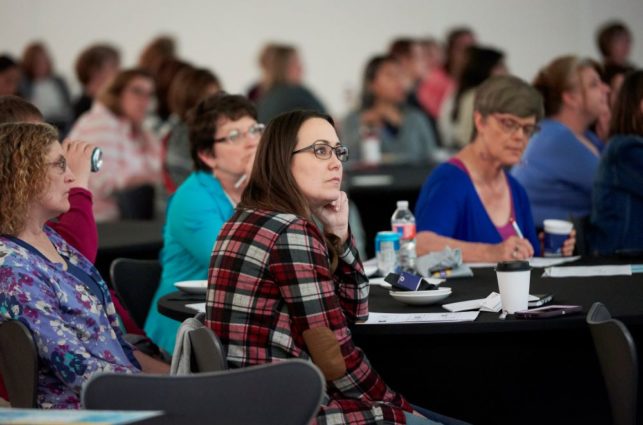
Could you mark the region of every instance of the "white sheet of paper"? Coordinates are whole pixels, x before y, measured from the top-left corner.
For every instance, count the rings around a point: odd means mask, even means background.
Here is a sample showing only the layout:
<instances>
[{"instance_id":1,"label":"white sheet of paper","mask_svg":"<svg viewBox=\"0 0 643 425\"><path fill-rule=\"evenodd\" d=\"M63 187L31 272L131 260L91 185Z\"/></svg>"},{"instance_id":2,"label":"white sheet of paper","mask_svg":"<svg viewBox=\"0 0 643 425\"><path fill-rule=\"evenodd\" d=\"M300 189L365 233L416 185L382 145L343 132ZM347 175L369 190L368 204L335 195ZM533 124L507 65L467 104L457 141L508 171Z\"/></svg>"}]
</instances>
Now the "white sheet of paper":
<instances>
[{"instance_id":1,"label":"white sheet of paper","mask_svg":"<svg viewBox=\"0 0 643 425\"><path fill-rule=\"evenodd\" d=\"M543 274L543 277L577 277L600 276L610 276L623 275L630 276L632 273L631 265L601 265L597 266L583 266L561 267L554 267L546 268Z\"/></svg>"},{"instance_id":2,"label":"white sheet of paper","mask_svg":"<svg viewBox=\"0 0 643 425\"><path fill-rule=\"evenodd\" d=\"M578 260L581 256L575 256L571 257L534 257L529 260L531 267L538 268L542 268L549 267L574 261ZM472 263L464 263L471 268L491 268L495 267L497 263L474 262Z\"/></svg>"},{"instance_id":3,"label":"white sheet of paper","mask_svg":"<svg viewBox=\"0 0 643 425\"><path fill-rule=\"evenodd\" d=\"M491 268L495 267L497 263L474 262L469 263L465 263L463 264L473 269L476 268Z\"/></svg>"},{"instance_id":4,"label":"white sheet of paper","mask_svg":"<svg viewBox=\"0 0 643 425\"><path fill-rule=\"evenodd\" d=\"M461 322L464 321L474 321L480 312L474 311L476 312L452 313L382 313L370 312L368 320L364 322L359 322L358 324L374 325L383 324L419 323Z\"/></svg>"},{"instance_id":5,"label":"white sheet of paper","mask_svg":"<svg viewBox=\"0 0 643 425\"><path fill-rule=\"evenodd\" d=\"M62 410L52 409L32 409L0 408L0 423L5 424L57 425L68 424L100 424L104 425L111 424L115 425L132 423L157 416L162 415L163 411L127 411L93 410L89 411L85 410L76 410L66 409Z\"/></svg>"},{"instance_id":6,"label":"white sheet of paper","mask_svg":"<svg viewBox=\"0 0 643 425\"><path fill-rule=\"evenodd\" d=\"M530 266L537 268L544 268L566 263L578 260L581 256L574 256L572 257L535 257L530 259Z\"/></svg>"},{"instance_id":7,"label":"white sheet of paper","mask_svg":"<svg viewBox=\"0 0 643 425\"><path fill-rule=\"evenodd\" d=\"M206 303L195 303L191 304L186 304L185 307L192 309L199 313L205 313L206 309Z\"/></svg>"}]
</instances>

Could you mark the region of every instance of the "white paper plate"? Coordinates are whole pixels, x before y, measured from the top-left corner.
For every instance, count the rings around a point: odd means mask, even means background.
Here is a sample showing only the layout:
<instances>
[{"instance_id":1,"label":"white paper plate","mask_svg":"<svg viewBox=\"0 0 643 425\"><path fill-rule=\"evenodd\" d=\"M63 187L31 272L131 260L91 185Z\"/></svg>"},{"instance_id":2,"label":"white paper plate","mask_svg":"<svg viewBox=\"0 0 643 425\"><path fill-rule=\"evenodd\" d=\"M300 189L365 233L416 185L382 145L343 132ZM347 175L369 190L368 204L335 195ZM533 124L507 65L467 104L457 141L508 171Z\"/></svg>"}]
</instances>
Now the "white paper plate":
<instances>
[{"instance_id":1,"label":"white paper plate","mask_svg":"<svg viewBox=\"0 0 643 425\"><path fill-rule=\"evenodd\" d=\"M451 288L444 287L436 290L418 291L389 291L391 296L398 301L411 305L426 305L439 302L451 295Z\"/></svg>"},{"instance_id":2,"label":"white paper plate","mask_svg":"<svg viewBox=\"0 0 643 425\"><path fill-rule=\"evenodd\" d=\"M177 282L173 285L180 290L187 293L200 294L205 294L207 287L207 280L192 280L188 281L183 281Z\"/></svg>"}]
</instances>

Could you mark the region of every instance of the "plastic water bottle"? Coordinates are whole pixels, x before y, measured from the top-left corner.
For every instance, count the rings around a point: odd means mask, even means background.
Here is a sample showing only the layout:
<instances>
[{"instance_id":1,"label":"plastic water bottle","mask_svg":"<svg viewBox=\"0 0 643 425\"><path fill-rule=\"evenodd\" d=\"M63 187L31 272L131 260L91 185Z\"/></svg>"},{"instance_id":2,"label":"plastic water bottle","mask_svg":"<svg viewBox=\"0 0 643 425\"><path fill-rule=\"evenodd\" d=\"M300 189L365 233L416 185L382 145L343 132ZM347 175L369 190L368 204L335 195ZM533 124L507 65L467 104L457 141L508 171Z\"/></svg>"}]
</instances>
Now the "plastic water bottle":
<instances>
[{"instance_id":1,"label":"plastic water bottle","mask_svg":"<svg viewBox=\"0 0 643 425\"><path fill-rule=\"evenodd\" d=\"M381 162L381 154L380 141L377 136L377 131L372 128L363 128L362 131L362 142L361 146L362 160L364 163L371 164L377 164Z\"/></svg>"},{"instance_id":2,"label":"plastic water bottle","mask_svg":"<svg viewBox=\"0 0 643 425\"><path fill-rule=\"evenodd\" d=\"M416 246L415 242L416 230L416 226L415 217L409 209L408 201L398 201L396 209L391 219L392 230L400 234L401 240L399 254L399 266L402 271L415 272L416 264Z\"/></svg>"}]
</instances>

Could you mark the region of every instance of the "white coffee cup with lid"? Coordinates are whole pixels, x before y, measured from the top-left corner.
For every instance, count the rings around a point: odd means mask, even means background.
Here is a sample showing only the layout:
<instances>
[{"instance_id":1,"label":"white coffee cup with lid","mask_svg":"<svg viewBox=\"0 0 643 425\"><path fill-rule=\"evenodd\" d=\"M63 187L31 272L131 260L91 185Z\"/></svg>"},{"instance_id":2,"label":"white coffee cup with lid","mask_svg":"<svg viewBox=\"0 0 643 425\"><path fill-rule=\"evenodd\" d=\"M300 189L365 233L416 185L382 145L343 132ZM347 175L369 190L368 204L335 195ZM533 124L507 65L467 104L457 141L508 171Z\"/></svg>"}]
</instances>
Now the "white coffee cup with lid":
<instances>
[{"instance_id":1,"label":"white coffee cup with lid","mask_svg":"<svg viewBox=\"0 0 643 425\"><path fill-rule=\"evenodd\" d=\"M528 261L505 261L497 264L496 269L497 277L503 312L513 314L515 311L526 310L528 305L531 268Z\"/></svg>"}]
</instances>

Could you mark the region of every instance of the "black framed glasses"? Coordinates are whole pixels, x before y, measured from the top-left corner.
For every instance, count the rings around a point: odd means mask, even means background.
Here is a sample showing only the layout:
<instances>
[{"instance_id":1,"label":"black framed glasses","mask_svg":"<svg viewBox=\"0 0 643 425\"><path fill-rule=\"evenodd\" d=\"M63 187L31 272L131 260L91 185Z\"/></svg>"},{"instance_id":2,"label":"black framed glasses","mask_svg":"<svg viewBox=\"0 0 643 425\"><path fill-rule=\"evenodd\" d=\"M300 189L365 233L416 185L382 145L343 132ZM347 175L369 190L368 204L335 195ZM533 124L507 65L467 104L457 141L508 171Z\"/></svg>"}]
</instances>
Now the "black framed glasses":
<instances>
[{"instance_id":1,"label":"black framed glasses","mask_svg":"<svg viewBox=\"0 0 643 425\"><path fill-rule=\"evenodd\" d=\"M340 162L344 162L348 160L349 156L349 148L340 144L334 147L330 146L328 142L319 140L308 146L298 150L292 152L292 155L303 152L308 151L312 151L316 158L326 160L331 158L333 151Z\"/></svg>"},{"instance_id":2,"label":"black framed glasses","mask_svg":"<svg viewBox=\"0 0 643 425\"><path fill-rule=\"evenodd\" d=\"M249 127L247 131L243 132L236 129L229 132L227 136L220 138L214 139L215 143L227 142L233 144L239 143L247 137L252 139L256 139L260 137L263 133L265 129L265 125L260 123L255 123Z\"/></svg>"},{"instance_id":3,"label":"black framed glasses","mask_svg":"<svg viewBox=\"0 0 643 425\"><path fill-rule=\"evenodd\" d=\"M58 160L51 162L45 164L50 165L56 168L60 171L60 174L64 174L66 172L67 168L67 162L65 157L61 156Z\"/></svg>"},{"instance_id":4,"label":"black framed glasses","mask_svg":"<svg viewBox=\"0 0 643 425\"><path fill-rule=\"evenodd\" d=\"M502 117L495 115L493 116L498 122L503 129L503 130L512 135L521 128L524 134L528 139L540 130L539 126L535 124L529 124L523 125L511 118L507 117Z\"/></svg>"}]
</instances>

